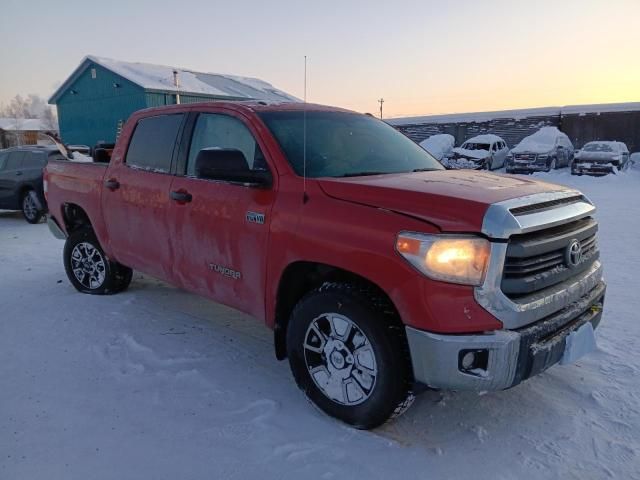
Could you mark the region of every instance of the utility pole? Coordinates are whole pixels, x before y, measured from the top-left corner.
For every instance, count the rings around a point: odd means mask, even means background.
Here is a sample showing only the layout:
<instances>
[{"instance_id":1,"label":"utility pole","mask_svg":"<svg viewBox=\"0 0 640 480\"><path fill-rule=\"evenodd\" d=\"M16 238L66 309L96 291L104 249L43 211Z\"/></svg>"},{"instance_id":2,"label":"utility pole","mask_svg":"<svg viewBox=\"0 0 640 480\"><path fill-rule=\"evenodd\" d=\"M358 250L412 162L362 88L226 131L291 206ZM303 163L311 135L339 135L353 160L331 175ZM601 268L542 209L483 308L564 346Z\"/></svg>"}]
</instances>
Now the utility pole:
<instances>
[{"instance_id":1,"label":"utility pole","mask_svg":"<svg viewBox=\"0 0 640 480\"><path fill-rule=\"evenodd\" d=\"M382 119L383 115L383 107L384 99L382 98L381 97L378 101L378 102L380 105L380 119Z\"/></svg>"}]
</instances>

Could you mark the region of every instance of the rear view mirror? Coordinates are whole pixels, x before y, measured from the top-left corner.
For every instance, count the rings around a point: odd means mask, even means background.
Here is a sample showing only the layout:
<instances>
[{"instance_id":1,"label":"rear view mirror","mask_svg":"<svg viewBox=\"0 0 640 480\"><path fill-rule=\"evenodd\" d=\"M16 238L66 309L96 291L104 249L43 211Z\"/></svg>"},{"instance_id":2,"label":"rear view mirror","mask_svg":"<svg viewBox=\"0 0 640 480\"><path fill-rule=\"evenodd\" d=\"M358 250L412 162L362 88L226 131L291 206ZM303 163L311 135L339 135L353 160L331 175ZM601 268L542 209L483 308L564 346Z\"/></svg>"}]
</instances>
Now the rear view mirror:
<instances>
[{"instance_id":1,"label":"rear view mirror","mask_svg":"<svg viewBox=\"0 0 640 480\"><path fill-rule=\"evenodd\" d=\"M251 170L243 153L239 150L235 149L206 148L199 151L195 163L195 173L198 178L234 182L248 184L252 186L263 187L267 187L271 185L272 178L270 172L266 170Z\"/></svg>"}]
</instances>

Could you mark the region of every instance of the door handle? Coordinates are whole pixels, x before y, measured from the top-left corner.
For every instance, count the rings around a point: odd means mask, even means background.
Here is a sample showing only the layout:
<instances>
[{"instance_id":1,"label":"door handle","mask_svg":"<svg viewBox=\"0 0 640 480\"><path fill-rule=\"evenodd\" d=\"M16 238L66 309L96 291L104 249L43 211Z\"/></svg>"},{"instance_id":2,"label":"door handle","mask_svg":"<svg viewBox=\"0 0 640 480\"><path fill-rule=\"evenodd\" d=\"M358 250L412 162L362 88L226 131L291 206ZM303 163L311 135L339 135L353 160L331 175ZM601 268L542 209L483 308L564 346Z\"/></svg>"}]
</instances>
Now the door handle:
<instances>
[{"instance_id":1,"label":"door handle","mask_svg":"<svg viewBox=\"0 0 640 480\"><path fill-rule=\"evenodd\" d=\"M18 176L22 175L24 173L21 171L16 171L15 175Z\"/></svg>"},{"instance_id":2,"label":"door handle","mask_svg":"<svg viewBox=\"0 0 640 480\"><path fill-rule=\"evenodd\" d=\"M104 182L105 187L112 191L113 191L117 190L120 186L120 184L117 180L113 179L110 179Z\"/></svg>"},{"instance_id":3,"label":"door handle","mask_svg":"<svg viewBox=\"0 0 640 480\"><path fill-rule=\"evenodd\" d=\"M178 203L188 203L192 201L192 195L186 191L184 190L179 190L177 191L171 191L170 194L171 199L177 202Z\"/></svg>"}]
</instances>

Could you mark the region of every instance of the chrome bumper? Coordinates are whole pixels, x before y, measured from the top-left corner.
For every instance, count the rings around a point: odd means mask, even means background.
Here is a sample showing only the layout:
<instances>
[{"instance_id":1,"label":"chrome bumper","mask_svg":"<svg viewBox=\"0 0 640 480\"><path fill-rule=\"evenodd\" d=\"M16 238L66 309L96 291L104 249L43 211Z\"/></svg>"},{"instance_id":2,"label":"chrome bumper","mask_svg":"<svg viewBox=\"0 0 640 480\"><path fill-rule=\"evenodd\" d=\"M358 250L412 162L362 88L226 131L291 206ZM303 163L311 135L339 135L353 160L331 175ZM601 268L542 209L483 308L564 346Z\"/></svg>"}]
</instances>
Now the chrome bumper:
<instances>
[{"instance_id":1,"label":"chrome bumper","mask_svg":"<svg viewBox=\"0 0 640 480\"><path fill-rule=\"evenodd\" d=\"M49 229L55 238L61 239L63 240L67 238L67 236L64 232L59 226L55 220L51 215L47 215L47 224L49 228Z\"/></svg>"},{"instance_id":2,"label":"chrome bumper","mask_svg":"<svg viewBox=\"0 0 640 480\"><path fill-rule=\"evenodd\" d=\"M605 282L600 282L595 288L565 308L529 326L516 330L500 330L484 334L466 335L455 335L437 334L407 327L406 331L410 352L415 380L433 388L461 390L502 390L516 385L522 381L543 371L560 361L565 347L565 337L589 321L596 328L600 321L606 288ZM487 352L486 368L470 370L465 370L461 364L461 359L466 351Z\"/></svg>"}]
</instances>

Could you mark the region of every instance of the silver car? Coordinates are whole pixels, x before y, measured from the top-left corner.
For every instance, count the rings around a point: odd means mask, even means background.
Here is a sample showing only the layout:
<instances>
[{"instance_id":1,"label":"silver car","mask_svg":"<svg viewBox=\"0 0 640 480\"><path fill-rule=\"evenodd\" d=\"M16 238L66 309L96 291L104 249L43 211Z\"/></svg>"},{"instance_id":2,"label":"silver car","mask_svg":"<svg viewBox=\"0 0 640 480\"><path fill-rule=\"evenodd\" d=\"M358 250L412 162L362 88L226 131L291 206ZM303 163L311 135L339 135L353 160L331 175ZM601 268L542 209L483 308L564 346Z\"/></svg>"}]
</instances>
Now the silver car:
<instances>
[{"instance_id":1,"label":"silver car","mask_svg":"<svg viewBox=\"0 0 640 480\"><path fill-rule=\"evenodd\" d=\"M627 167L629 160L629 151L625 143L614 141L593 141L584 145L583 148L575 153L574 159L571 170L572 174L577 175L587 174L592 175L605 175Z\"/></svg>"},{"instance_id":2,"label":"silver car","mask_svg":"<svg viewBox=\"0 0 640 480\"><path fill-rule=\"evenodd\" d=\"M459 147L453 149L453 155L447 161L443 161L443 165L450 169L461 169L492 170L500 168L504 166L506 157L509 151L507 144L501 137L491 134L483 134L471 138L467 140Z\"/></svg>"}]
</instances>

